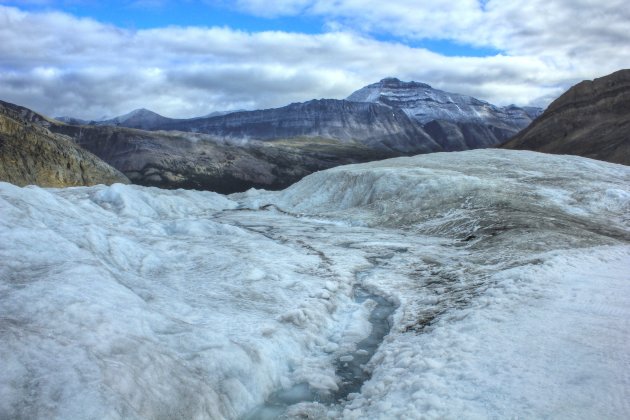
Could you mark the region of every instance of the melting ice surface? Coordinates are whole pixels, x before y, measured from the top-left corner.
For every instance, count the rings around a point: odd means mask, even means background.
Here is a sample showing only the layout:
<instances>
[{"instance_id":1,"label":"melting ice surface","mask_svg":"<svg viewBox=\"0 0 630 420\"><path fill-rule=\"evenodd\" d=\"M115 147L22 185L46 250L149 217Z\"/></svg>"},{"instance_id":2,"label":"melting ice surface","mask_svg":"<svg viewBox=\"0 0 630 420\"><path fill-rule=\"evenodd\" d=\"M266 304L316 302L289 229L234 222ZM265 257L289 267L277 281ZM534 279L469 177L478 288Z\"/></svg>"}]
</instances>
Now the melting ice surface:
<instances>
[{"instance_id":1,"label":"melting ice surface","mask_svg":"<svg viewBox=\"0 0 630 420\"><path fill-rule=\"evenodd\" d=\"M266 400L264 405L256 409L246 417L253 420L275 419L282 416L290 406L303 402L313 401L318 403L331 404L342 402L351 393L358 393L362 385L370 376L369 372L365 367L391 328L389 319L394 309L394 305L382 297L371 293L359 286L354 289L355 302L362 303L369 300L374 304L370 312L369 319L371 326L371 331L368 337L357 343L353 352L339 356L335 362L335 372L339 380L338 388L333 392L321 392L312 388L306 383L296 384L287 389L283 389L275 392Z\"/></svg>"},{"instance_id":2,"label":"melting ice surface","mask_svg":"<svg viewBox=\"0 0 630 420\"><path fill-rule=\"evenodd\" d=\"M240 418L283 399L279 415L285 418L542 418L630 418L630 276L630 168L581 158L495 150L408 157L317 172L282 192L253 191L227 197L212 193L124 186L59 189L21 188L0 182L0 418Z\"/></svg>"}]
</instances>

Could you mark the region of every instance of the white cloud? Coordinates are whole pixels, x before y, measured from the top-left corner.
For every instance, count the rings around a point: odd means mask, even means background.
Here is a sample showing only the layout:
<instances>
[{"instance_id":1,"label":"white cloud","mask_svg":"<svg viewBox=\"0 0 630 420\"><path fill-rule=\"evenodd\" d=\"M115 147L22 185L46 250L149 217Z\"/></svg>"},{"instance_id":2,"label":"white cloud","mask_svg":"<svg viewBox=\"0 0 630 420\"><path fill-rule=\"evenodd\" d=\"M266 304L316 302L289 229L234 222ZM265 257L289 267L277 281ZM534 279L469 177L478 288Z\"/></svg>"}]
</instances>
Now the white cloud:
<instances>
[{"instance_id":1,"label":"white cloud","mask_svg":"<svg viewBox=\"0 0 630 420\"><path fill-rule=\"evenodd\" d=\"M135 108L146 107L168 116L187 117L205 114L215 110L278 107L292 102L324 97L342 98L364 85L390 76L426 82L441 89L468 94L499 104L517 103L524 105L542 98L551 99L578 80L601 76L628 65L628 43L621 23L607 20L614 7L602 7L602 13L582 25L583 39L574 25L544 34L545 25L558 25L562 17L539 17L517 27L510 24L520 12L531 14L536 9L522 11L490 0L483 11L475 1L459 2L422 31L453 33L461 40L466 37L492 40L478 43L497 46L507 53L493 57L448 57L399 43L381 42L360 33L358 29L314 35L279 32L248 33L227 28L173 27L133 31L61 13L27 13L14 8L0 6L0 99L17 103L54 116L69 115L90 119L125 113ZM358 13L361 1L269 2L269 10L291 14L301 8L312 13L329 13L336 4L336 15ZM373 8L360 15L366 25L393 25L406 9L410 16L398 22L401 28L426 18L405 8L413 2L400 2L378 21L379 11L385 7L379 1L364 6ZM476 14L486 14L491 25L466 34L465 27L473 25ZM462 17L455 29L445 29L448 13ZM559 14L558 6L554 3L551 11ZM465 20L466 10L476 10ZM580 46L580 38L590 44ZM349 27L348 20L339 27Z\"/></svg>"},{"instance_id":2,"label":"white cloud","mask_svg":"<svg viewBox=\"0 0 630 420\"><path fill-rule=\"evenodd\" d=\"M430 1L404 0L385 2L378 0L270 0L262 2L258 0L239 0L238 5L242 10L258 15L290 15L300 13L315 15L327 20L329 28L344 28L362 33L391 35L409 40L440 39L475 46L495 48L511 56L534 56L546 60L552 68L573 68L576 72L576 79L592 73L593 69L603 64L607 69L630 65L630 11L625 0L522 0L516 1L494 0L481 1L473 0L434 0ZM612 66L605 65L610 59Z\"/></svg>"},{"instance_id":3,"label":"white cloud","mask_svg":"<svg viewBox=\"0 0 630 420\"><path fill-rule=\"evenodd\" d=\"M593 47L598 48L605 41L617 45L630 39L629 29L630 13L625 0L526 0L507 1L501 0L434 0L430 1L400 0L389 2L373 0L239 0L235 4L240 10L260 16L288 16L300 14L316 15L328 20L333 26L351 28L363 32L391 34L406 39L446 39L469 44L499 48L510 53L534 52L539 53L561 47L566 50L579 45L584 48L590 48L586 41L597 41Z\"/></svg>"}]
</instances>

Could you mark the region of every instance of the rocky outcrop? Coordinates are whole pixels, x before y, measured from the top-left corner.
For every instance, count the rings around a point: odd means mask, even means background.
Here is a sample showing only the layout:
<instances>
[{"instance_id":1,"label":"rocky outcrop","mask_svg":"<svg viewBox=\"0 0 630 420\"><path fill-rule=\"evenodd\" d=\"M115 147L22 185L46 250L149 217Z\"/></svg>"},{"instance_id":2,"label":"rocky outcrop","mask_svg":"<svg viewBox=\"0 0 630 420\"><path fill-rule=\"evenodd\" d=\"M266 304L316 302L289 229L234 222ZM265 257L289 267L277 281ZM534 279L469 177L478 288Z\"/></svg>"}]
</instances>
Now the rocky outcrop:
<instances>
[{"instance_id":1,"label":"rocky outcrop","mask_svg":"<svg viewBox=\"0 0 630 420\"><path fill-rule=\"evenodd\" d=\"M533 124L506 143L502 147L509 149L531 150L550 153L577 155L621 164L630 165L630 70L621 70L607 76L590 81L584 81L574 86L552 103L547 109Z\"/></svg>"},{"instance_id":2,"label":"rocky outcrop","mask_svg":"<svg viewBox=\"0 0 630 420\"><path fill-rule=\"evenodd\" d=\"M45 187L59 187L119 183L130 183L125 176L92 154L75 145L70 138L52 133L47 129L55 123L26 108L0 101L0 181L5 181L21 186L33 184Z\"/></svg>"},{"instance_id":3,"label":"rocky outcrop","mask_svg":"<svg viewBox=\"0 0 630 420\"><path fill-rule=\"evenodd\" d=\"M543 111L539 108L530 107L522 108L512 105L505 107L498 107L487 102L469 96L437 90L427 84L416 82L404 82L394 78L388 78L367 86L348 96L347 101L377 103L402 111L418 124L444 151L463 150L490 147L501 143L530 124L533 119Z\"/></svg>"}]
</instances>

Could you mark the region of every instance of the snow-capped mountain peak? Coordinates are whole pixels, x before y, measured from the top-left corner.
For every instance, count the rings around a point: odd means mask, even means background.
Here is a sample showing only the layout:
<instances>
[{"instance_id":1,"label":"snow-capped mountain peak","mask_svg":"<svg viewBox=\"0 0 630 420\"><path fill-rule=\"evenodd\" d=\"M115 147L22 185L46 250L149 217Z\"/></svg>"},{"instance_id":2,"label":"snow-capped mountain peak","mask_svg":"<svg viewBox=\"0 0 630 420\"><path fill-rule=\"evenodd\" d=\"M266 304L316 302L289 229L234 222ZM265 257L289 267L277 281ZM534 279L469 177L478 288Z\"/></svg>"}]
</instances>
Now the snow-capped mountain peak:
<instances>
[{"instance_id":1,"label":"snow-capped mountain peak","mask_svg":"<svg viewBox=\"0 0 630 420\"><path fill-rule=\"evenodd\" d=\"M483 122L502 123L514 126L525 126L531 122L530 112L518 107L498 107L482 100L466 95L448 92L436 89L427 84L413 81L405 82L395 78L386 78L360 89L349 96L347 100L355 102L371 102L384 104L392 107L401 109L410 117L422 124L437 120L443 120L455 122Z\"/></svg>"}]
</instances>

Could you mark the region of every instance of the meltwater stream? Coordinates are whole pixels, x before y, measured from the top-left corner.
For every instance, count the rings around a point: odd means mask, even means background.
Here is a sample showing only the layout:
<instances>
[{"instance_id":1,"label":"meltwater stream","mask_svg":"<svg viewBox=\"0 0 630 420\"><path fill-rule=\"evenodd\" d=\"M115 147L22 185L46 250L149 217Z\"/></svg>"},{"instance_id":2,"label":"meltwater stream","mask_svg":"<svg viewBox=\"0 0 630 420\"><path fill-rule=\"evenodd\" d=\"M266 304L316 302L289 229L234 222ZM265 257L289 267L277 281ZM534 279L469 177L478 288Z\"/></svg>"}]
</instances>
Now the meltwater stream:
<instances>
[{"instance_id":1,"label":"meltwater stream","mask_svg":"<svg viewBox=\"0 0 630 420\"><path fill-rule=\"evenodd\" d=\"M358 343L354 352L350 354L342 354L335 362L335 373L341 380L337 391L325 394L319 392L305 383L297 384L290 388L280 390L272 394L264 404L249 414L246 419L257 419L263 420L280 418L288 407L301 402L318 402L324 404L333 404L343 401L351 393L359 393L363 383L371 377L371 373L364 368L374 354L385 336L389 333L391 326L388 319L395 309L394 305L381 296L371 293L361 286L354 286L354 298L357 303L362 303L371 299L375 304L368 319L372 325L371 333L368 337Z\"/></svg>"}]
</instances>

